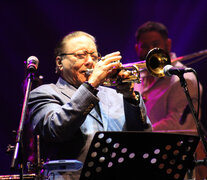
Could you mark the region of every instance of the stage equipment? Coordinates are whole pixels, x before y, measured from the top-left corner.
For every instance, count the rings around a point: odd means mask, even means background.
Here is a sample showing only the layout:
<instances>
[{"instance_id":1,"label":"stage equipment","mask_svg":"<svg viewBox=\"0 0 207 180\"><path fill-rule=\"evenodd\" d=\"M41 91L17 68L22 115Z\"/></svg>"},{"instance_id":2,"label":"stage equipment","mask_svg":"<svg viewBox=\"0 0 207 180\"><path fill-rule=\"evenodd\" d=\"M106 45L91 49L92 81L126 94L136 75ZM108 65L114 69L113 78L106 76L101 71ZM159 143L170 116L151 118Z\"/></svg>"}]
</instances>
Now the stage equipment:
<instances>
[{"instance_id":1,"label":"stage equipment","mask_svg":"<svg viewBox=\"0 0 207 180\"><path fill-rule=\"evenodd\" d=\"M69 176L70 172L80 171L79 170L83 168L83 163L80 161L71 159L69 160L55 160L49 161L43 164L44 179L45 178L49 180L54 179L64 179L62 173L67 173L69 174L65 174L65 178L68 179L72 179Z\"/></svg>"},{"instance_id":2,"label":"stage equipment","mask_svg":"<svg viewBox=\"0 0 207 180\"><path fill-rule=\"evenodd\" d=\"M0 175L0 180L14 180L19 179L17 180L21 179L19 174L15 174L11 175ZM23 179L30 180L36 180L36 174L24 174L23 177Z\"/></svg>"},{"instance_id":3,"label":"stage equipment","mask_svg":"<svg viewBox=\"0 0 207 180\"><path fill-rule=\"evenodd\" d=\"M17 168L19 169L20 173L19 177L20 177L21 180L24 179L23 174L24 170L23 163L23 144L22 137L25 119L26 119L27 109L28 104L29 94L31 90L32 82L34 78L34 75L37 70L39 63L39 62L38 58L34 56L30 56L27 60L26 64L27 68L27 81L26 90L24 95L24 99L22 108L21 117L19 124L19 127L17 133L16 139L16 143L14 147L10 149L14 151L11 164L11 169L14 170Z\"/></svg>"},{"instance_id":4,"label":"stage equipment","mask_svg":"<svg viewBox=\"0 0 207 180\"><path fill-rule=\"evenodd\" d=\"M193 166L193 155L199 140L198 136L191 135L173 134L149 132L139 132L127 131L125 132L97 132L95 135L88 152L81 174L80 180L124 180L128 179L132 180L143 179L174 180L183 180L187 170Z\"/></svg>"}]
</instances>

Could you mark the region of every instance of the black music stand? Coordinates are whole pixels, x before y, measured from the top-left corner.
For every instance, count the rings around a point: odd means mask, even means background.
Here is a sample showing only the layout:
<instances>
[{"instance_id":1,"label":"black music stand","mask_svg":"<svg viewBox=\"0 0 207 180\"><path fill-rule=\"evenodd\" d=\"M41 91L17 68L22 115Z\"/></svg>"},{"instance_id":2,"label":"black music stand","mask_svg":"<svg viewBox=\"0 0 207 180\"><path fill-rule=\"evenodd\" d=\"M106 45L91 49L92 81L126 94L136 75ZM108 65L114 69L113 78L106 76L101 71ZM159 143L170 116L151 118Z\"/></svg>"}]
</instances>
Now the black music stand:
<instances>
[{"instance_id":1,"label":"black music stand","mask_svg":"<svg viewBox=\"0 0 207 180\"><path fill-rule=\"evenodd\" d=\"M97 132L95 135L90 147L81 173L80 180L127 180L125 179L133 180L142 179L149 180L153 179L166 180L183 180L188 169L192 167L193 161L193 155L197 146L199 141L199 137L194 135L172 134L149 132L130 132Z\"/></svg>"}]
</instances>

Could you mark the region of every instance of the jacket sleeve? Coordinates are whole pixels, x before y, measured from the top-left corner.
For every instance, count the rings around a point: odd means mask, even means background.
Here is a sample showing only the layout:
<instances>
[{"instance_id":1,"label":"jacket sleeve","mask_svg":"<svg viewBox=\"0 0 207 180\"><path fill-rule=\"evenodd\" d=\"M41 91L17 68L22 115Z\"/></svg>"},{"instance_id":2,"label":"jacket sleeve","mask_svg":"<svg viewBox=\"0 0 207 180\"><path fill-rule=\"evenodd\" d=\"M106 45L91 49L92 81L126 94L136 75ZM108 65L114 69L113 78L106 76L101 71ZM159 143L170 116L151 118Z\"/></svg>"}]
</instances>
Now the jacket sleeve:
<instances>
[{"instance_id":1,"label":"jacket sleeve","mask_svg":"<svg viewBox=\"0 0 207 180\"><path fill-rule=\"evenodd\" d=\"M139 99L138 104L134 104L130 102L125 99L124 100L124 107L126 119L126 126L127 130L132 131L152 131L152 126L150 121L147 115L147 111L143 100L141 95L139 93Z\"/></svg>"},{"instance_id":2,"label":"jacket sleeve","mask_svg":"<svg viewBox=\"0 0 207 180\"><path fill-rule=\"evenodd\" d=\"M47 141L55 141L59 142L64 141L70 139L74 134L80 127L84 121L88 113L89 113L96 103L100 100L90 92L87 88L82 85L75 92L66 102L62 95L60 91L58 91L56 86L47 85L43 85L31 91L29 99L29 118L32 123L32 127L35 132L42 135L44 139L47 139Z\"/></svg>"}]
</instances>

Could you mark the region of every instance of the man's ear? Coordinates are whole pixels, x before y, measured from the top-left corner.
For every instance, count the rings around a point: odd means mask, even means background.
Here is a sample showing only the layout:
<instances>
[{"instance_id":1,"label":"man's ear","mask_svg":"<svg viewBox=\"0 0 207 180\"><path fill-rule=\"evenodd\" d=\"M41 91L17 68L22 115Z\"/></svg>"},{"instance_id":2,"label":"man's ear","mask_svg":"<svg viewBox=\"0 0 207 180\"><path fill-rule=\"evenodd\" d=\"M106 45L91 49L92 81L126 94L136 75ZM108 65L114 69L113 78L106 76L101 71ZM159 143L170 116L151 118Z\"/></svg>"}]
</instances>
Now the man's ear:
<instances>
[{"instance_id":1,"label":"man's ear","mask_svg":"<svg viewBox=\"0 0 207 180\"><path fill-rule=\"evenodd\" d=\"M168 52L171 52L172 42L172 41L169 37L167 40L167 48Z\"/></svg>"},{"instance_id":2,"label":"man's ear","mask_svg":"<svg viewBox=\"0 0 207 180\"><path fill-rule=\"evenodd\" d=\"M138 44L136 42L135 47L136 52L138 52Z\"/></svg>"},{"instance_id":3,"label":"man's ear","mask_svg":"<svg viewBox=\"0 0 207 180\"><path fill-rule=\"evenodd\" d=\"M56 59L56 68L57 66L59 70L62 70L63 67L62 60L61 56L57 56Z\"/></svg>"}]
</instances>

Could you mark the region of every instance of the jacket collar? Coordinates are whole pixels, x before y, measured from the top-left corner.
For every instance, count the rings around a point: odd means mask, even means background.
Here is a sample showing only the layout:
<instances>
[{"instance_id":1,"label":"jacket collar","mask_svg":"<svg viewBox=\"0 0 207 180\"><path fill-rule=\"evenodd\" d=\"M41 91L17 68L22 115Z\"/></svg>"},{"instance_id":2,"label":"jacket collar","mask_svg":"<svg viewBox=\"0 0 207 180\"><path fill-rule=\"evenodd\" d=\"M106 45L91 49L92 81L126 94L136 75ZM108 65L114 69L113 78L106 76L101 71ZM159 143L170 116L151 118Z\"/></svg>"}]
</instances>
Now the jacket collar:
<instances>
[{"instance_id":1,"label":"jacket collar","mask_svg":"<svg viewBox=\"0 0 207 180\"><path fill-rule=\"evenodd\" d=\"M76 88L63 79L64 78L59 77L59 78L56 84L58 88L60 88L62 93L66 96L70 98L71 98L71 97L75 92L77 89L78 88Z\"/></svg>"}]
</instances>

